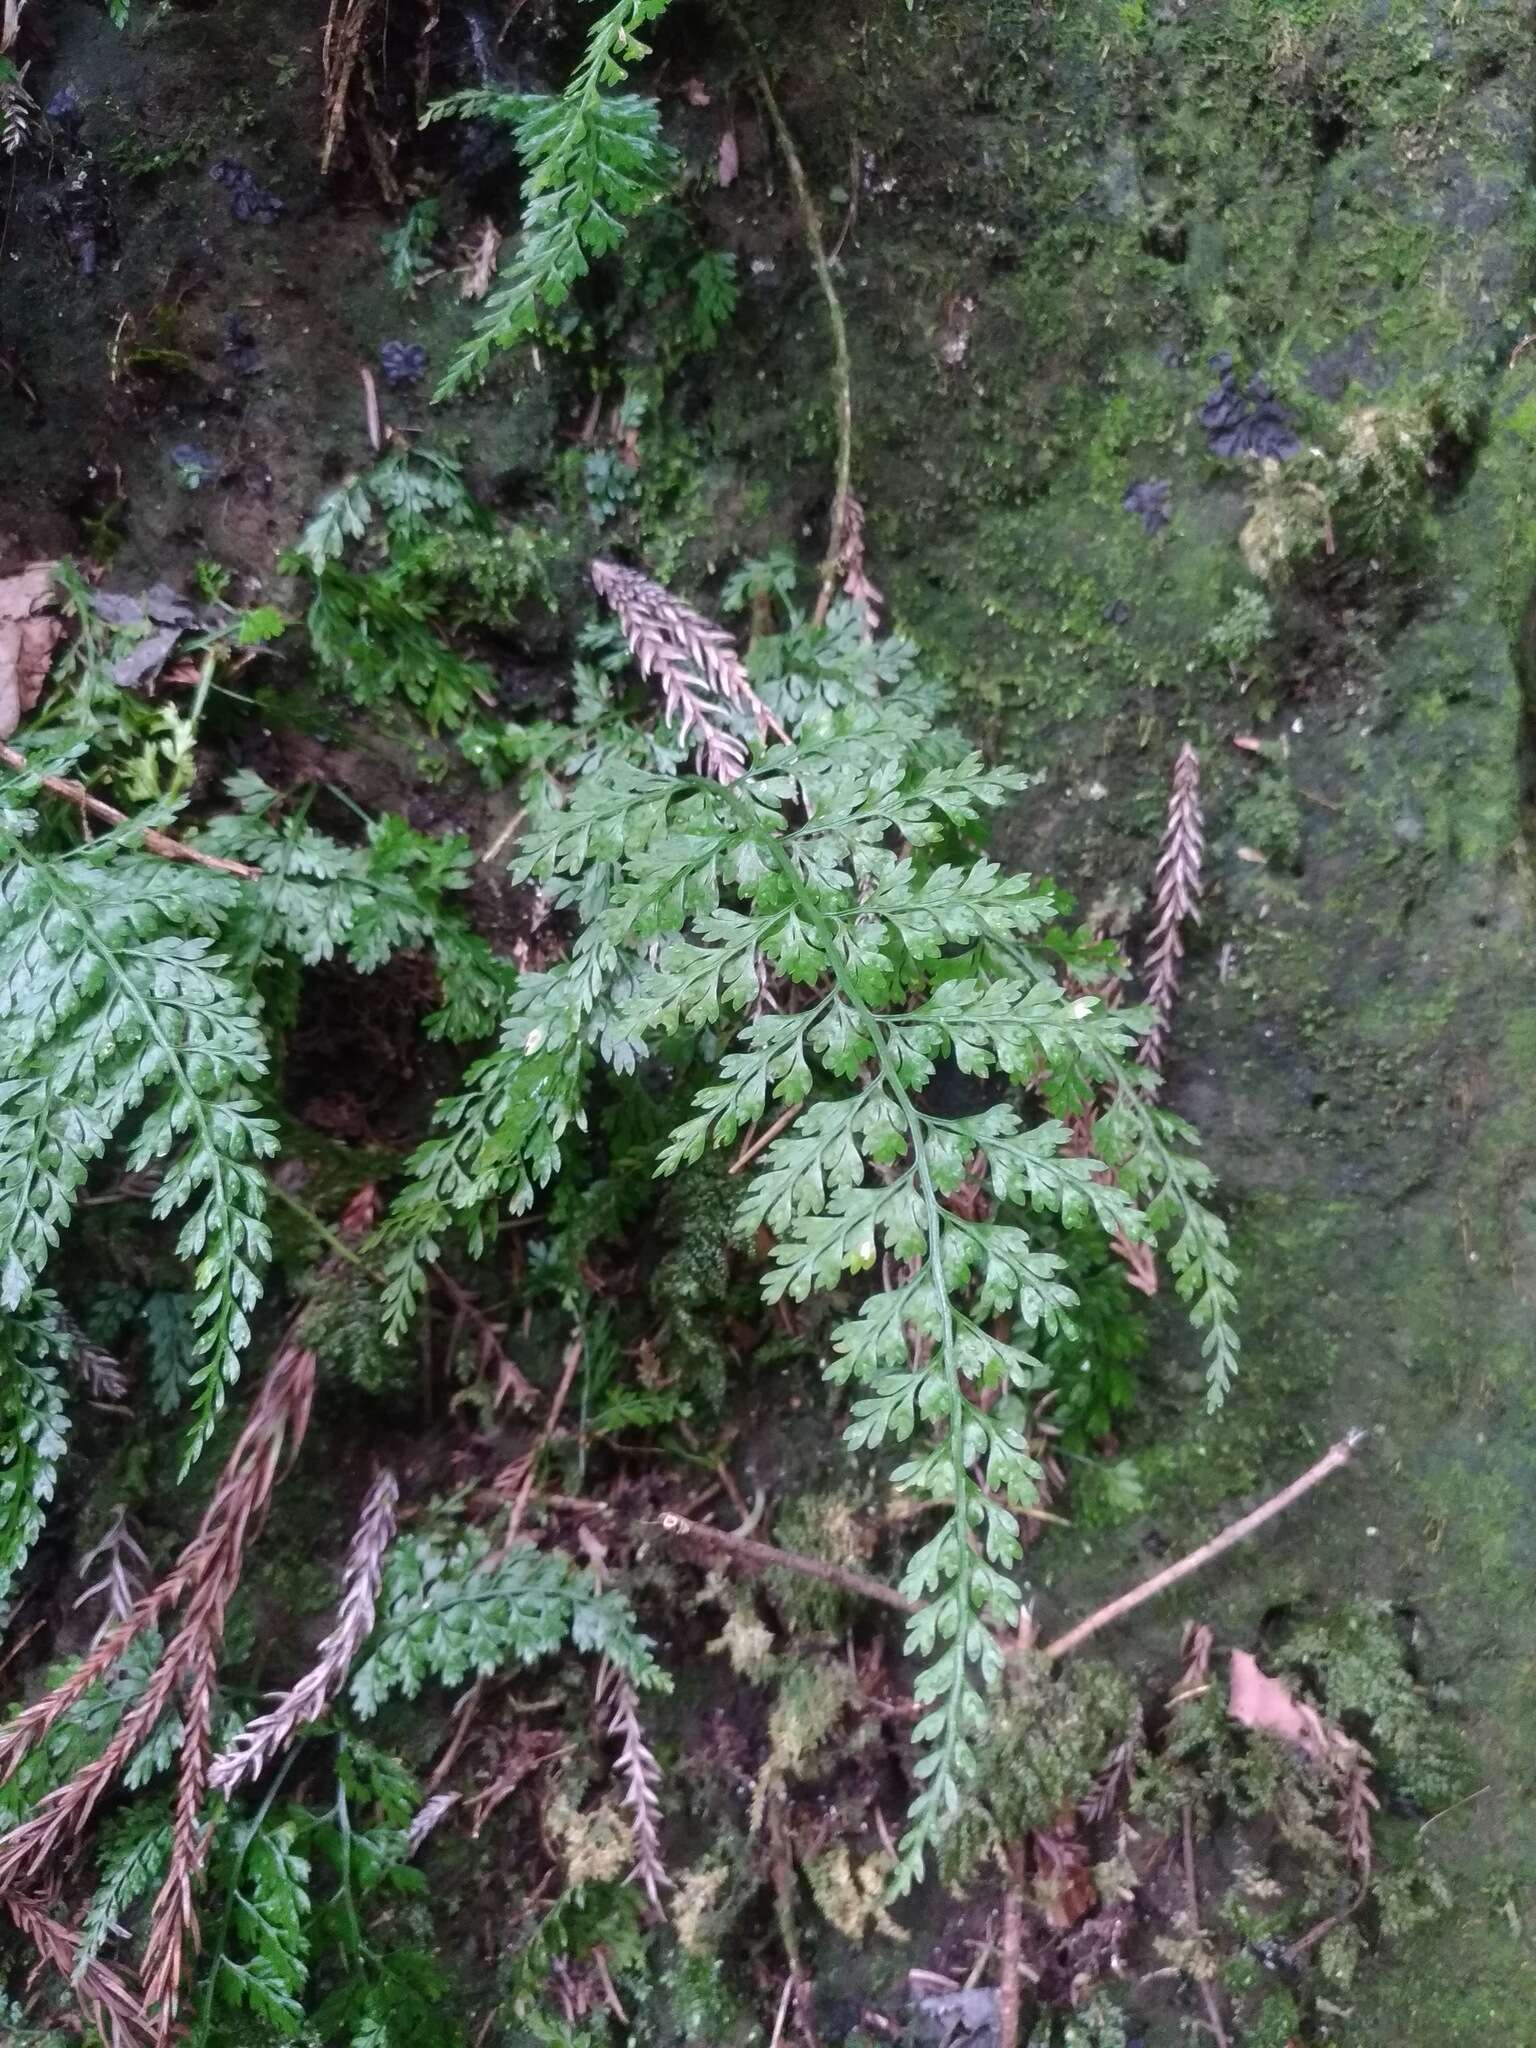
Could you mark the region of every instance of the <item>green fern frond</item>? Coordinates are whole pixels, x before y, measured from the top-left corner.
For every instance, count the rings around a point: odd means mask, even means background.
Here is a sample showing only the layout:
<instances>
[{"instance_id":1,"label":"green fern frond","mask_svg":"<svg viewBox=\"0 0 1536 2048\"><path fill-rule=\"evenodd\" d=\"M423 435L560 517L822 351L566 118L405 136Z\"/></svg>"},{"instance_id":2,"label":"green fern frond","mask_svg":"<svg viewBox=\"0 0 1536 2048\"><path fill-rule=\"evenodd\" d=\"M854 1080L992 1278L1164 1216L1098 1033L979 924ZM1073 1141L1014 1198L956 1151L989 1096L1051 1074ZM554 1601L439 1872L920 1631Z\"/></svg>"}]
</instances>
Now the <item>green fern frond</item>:
<instances>
[{"instance_id":1,"label":"green fern frond","mask_svg":"<svg viewBox=\"0 0 1536 2048\"><path fill-rule=\"evenodd\" d=\"M659 1151L658 1171L669 1174L787 1107L805 1106L764 1152L739 1201L738 1233L772 1235L763 1294L802 1300L887 1264L895 1276L832 1329L827 1376L856 1385L848 1446L910 1445L895 1483L948 1511L936 1533L910 1558L901 1586L918 1605L907 1647L920 1660L919 1787L895 1882L909 1885L960 1802L1001 1660L997 1634L1018 1619L1016 1511L1036 1503L1038 1474L1023 1438L982 1395L1000 1387L1028 1395L1049 1380L1034 1348L1069 1333L1076 1300L1060 1255L1030 1232L1034 1214L1136 1240L1174 1225L1170 1262L1210 1354L1214 1400L1236 1364L1223 1227L1201 1204L1204 1170L1182 1153L1183 1130L1146 1100L1132 1054L1148 1016L1077 992L1067 976L1087 958L1083 942L1059 931L1056 890L962 851L980 816L1024 786L932 727L919 678L879 699L863 656L851 658L841 687L815 678L820 645L807 629L779 700L802 717L793 743L767 749L729 786L667 773L615 752L534 814L514 872L540 882L583 920L569 962L519 989L519 1010L421 1153L385 1233L398 1274L397 1321L409 1310L413 1266L455 1224L479 1247L500 1204L524 1209L560 1167L560 1143L602 1063L627 1072L649 1051L683 1042L716 1067ZM968 1115L942 1113L934 1096L941 1064L1005 1094ZM1106 1097L1118 1106L1096 1126L1097 1156L1082 1157L1066 1120ZM764 1004L775 982L806 993Z\"/></svg>"},{"instance_id":2,"label":"green fern frond","mask_svg":"<svg viewBox=\"0 0 1536 2048\"><path fill-rule=\"evenodd\" d=\"M392 1696L414 1698L429 1679L454 1687L472 1675L487 1676L509 1663L536 1664L573 1640L577 1648L607 1658L639 1685L655 1687L666 1683L624 1597L614 1587L602 1587L559 1554L517 1544L493 1559L484 1532L469 1531L450 1549L428 1536L397 1540L386 1564L371 1645L353 1673L350 1696L357 1713L368 1719Z\"/></svg>"},{"instance_id":3,"label":"green fern frond","mask_svg":"<svg viewBox=\"0 0 1536 2048\"><path fill-rule=\"evenodd\" d=\"M0 1321L0 1601L7 1599L15 1577L41 1532L46 1507L53 1497L58 1468L67 1444L67 1419L57 1366L74 1348L55 1301L45 1293L33 1293L24 1305Z\"/></svg>"},{"instance_id":4,"label":"green fern frond","mask_svg":"<svg viewBox=\"0 0 1536 2048\"><path fill-rule=\"evenodd\" d=\"M675 153L660 140L659 110L654 99L604 90L623 81L628 67L647 53L637 32L663 12L669 0L620 0L595 22L581 63L564 93L558 96L471 91L438 102L423 116L424 123L445 118L484 118L512 126L523 167L524 215L517 253L485 302L481 323L437 388L442 399L482 376L493 354L536 331L546 313L560 306L589 267L589 259L616 249L626 236L624 222L663 195L674 171Z\"/></svg>"},{"instance_id":5,"label":"green fern frond","mask_svg":"<svg viewBox=\"0 0 1536 2048\"><path fill-rule=\"evenodd\" d=\"M249 995L226 971L212 937L235 886L224 876L151 858L112 840L57 855L34 852L13 832L4 833L8 863L0 877L0 1227L0 1306L10 1312L25 1304L68 1220L89 1169L115 1139L126 1138L128 1170L160 1174L151 1208L158 1219L183 1211L177 1254L193 1264L194 1422L185 1457L190 1464L205 1443L238 1370L270 1245L264 1219L266 1186L256 1163L276 1151L276 1133L251 1092L267 1069L267 1049Z\"/></svg>"}]
</instances>

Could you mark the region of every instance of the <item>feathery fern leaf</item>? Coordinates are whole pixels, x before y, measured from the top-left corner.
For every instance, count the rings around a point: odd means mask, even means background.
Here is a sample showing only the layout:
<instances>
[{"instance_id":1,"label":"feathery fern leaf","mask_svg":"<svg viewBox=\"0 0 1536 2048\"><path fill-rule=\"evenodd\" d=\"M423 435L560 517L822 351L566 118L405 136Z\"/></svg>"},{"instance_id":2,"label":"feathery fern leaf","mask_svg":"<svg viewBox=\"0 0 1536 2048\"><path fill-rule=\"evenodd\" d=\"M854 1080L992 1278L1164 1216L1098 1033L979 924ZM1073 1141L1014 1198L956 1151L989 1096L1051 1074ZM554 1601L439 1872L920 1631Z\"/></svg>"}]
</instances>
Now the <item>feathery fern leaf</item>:
<instances>
[{"instance_id":1,"label":"feathery fern leaf","mask_svg":"<svg viewBox=\"0 0 1536 2048\"><path fill-rule=\"evenodd\" d=\"M647 53L636 32L664 12L669 0L619 0L593 24L583 60L563 95L517 95L491 91L465 91L433 104L423 123L446 118L487 118L512 126L524 172L525 209L517 253L484 303L482 321L441 382L436 395L444 398L483 375L492 355L535 331L546 311L559 307L589 267L589 259L615 250L627 234L622 218L639 212L665 193L675 163L674 152L660 140L659 111L654 99L603 90L622 82L627 66Z\"/></svg>"},{"instance_id":2,"label":"feathery fern leaf","mask_svg":"<svg viewBox=\"0 0 1536 2048\"><path fill-rule=\"evenodd\" d=\"M0 1322L0 1602L7 1598L15 1575L28 1556L40 1532L67 1440L67 1421L57 1365L70 1354L73 1344L52 1297L40 1292Z\"/></svg>"},{"instance_id":3,"label":"feathery fern leaf","mask_svg":"<svg viewBox=\"0 0 1536 2048\"><path fill-rule=\"evenodd\" d=\"M487 1676L508 1663L535 1664L573 1640L578 1649L605 1657L639 1686L660 1686L665 1682L622 1594L572 1567L563 1556L517 1544L492 1561L484 1532L468 1531L451 1550L429 1537L407 1537L396 1542L385 1568L371 1645L352 1675L351 1698L356 1711L369 1718L392 1696L415 1697L429 1678L453 1687L472 1675Z\"/></svg>"},{"instance_id":4,"label":"feathery fern leaf","mask_svg":"<svg viewBox=\"0 0 1536 2048\"><path fill-rule=\"evenodd\" d=\"M194 1263L195 1408L188 1463L204 1445L238 1370L269 1247L264 1218L266 1188L256 1163L275 1151L275 1132L250 1092L267 1070L266 1046L249 995L226 972L212 938L235 885L223 876L150 858L112 839L60 854L34 852L12 828L0 836L9 860L0 880L0 1232L6 1250L0 1276L0 1306L10 1312L25 1303L60 1236L90 1167L116 1137L128 1136L127 1165L131 1171L159 1170L152 1211L158 1219L183 1210L177 1253Z\"/></svg>"},{"instance_id":5,"label":"feathery fern leaf","mask_svg":"<svg viewBox=\"0 0 1536 2048\"><path fill-rule=\"evenodd\" d=\"M520 990L520 1010L413 1163L413 1178L385 1232L405 1309L414 1265L453 1223L480 1241L499 1202L525 1208L559 1166L559 1132L581 1118L583 1094L603 1062L621 1071L680 1034L718 1066L660 1152L659 1172L672 1172L788 1106L806 1108L764 1151L738 1206L741 1235L772 1234L764 1295L802 1299L887 1263L893 1279L832 1330L829 1377L857 1385L849 1447L912 1443L895 1482L949 1512L909 1561L902 1588L918 1604L907 1646L920 1659L919 1786L896 1880L908 1885L958 1806L986 1717L984 1690L1002 1667L996 1632L1018 1619L1016 1510L1035 1504L1037 1473L1023 1437L979 1396L997 1386L1029 1393L1048 1377L1031 1345L1069 1330L1075 1299L1058 1254L1034 1243L1027 1220L1036 1211L1139 1241L1155 1226L1178 1225L1170 1263L1205 1337L1215 1402L1236 1363L1224 1231L1201 1203L1204 1170L1179 1154L1183 1129L1147 1102L1131 1055L1148 1013L1108 1008L1067 981L1084 945L1059 929L1056 891L963 851L979 815L1025 785L933 727L934 696L898 654L867 649L836 612L826 635L796 625L793 646L756 662L754 681L798 725L793 742L761 751L729 785L666 773L615 753L533 817L516 866L580 914L583 927L568 963ZM934 1085L940 1065L1017 1093L965 1115L944 1112ZM1067 1123L1102 1091L1121 1105L1097 1126L1098 1157L1080 1157ZM807 991L798 1001L763 1002L775 981ZM1023 1106L1038 1096L1047 1114L1026 1123ZM882 666L895 686L878 698Z\"/></svg>"}]
</instances>

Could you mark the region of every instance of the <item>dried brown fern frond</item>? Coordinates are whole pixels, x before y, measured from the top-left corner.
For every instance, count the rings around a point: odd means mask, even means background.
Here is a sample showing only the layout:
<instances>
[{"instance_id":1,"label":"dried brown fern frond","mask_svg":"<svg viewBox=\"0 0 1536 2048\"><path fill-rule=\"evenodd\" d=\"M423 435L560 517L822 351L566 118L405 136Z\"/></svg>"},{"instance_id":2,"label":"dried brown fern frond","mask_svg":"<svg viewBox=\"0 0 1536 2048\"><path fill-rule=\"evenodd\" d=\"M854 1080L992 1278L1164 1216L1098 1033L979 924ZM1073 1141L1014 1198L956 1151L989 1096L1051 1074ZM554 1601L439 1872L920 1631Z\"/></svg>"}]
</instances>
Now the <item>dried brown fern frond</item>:
<instances>
[{"instance_id":1,"label":"dried brown fern frond","mask_svg":"<svg viewBox=\"0 0 1536 2048\"><path fill-rule=\"evenodd\" d=\"M296 1447L306 1430L314 1388L316 1355L288 1342L270 1368L194 1537L170 1573L104 1636L76 1673L17 1717L0 1740L0 1779L5 1778L134 1639L171 1608L186 1602L183 1623L163 1652L144 1692L125 1715L103 1753L39 1802L27 1819L0 1839L0 1894L35 1891L61 1853L73 1847L102 1800L168 1709L178 1703L183 1725L170 1868L153 1908L143 1970L157 2048L171 2039L187 1947L198 1939L194 1889L207 1841L197 1815L207 1792L216 1667L228 1606L240 1577L246 1549L264 1521L285 1447Z\"/></svg>"},{"instance_id":2,"label":"dried brown fern frond","mask_svg":"<svg viewBox=\"0 0 1536 2048\"><path fill-rule=\"evenodd\" d=\"M1154 886L1154 922L1143 970L1149 1003L1155 1014L1154 1026L1139 1046L1137 1058L1147 1069L1160 1074L1169 1039L1172 1016L1180 985L1186 923L1198 922L1204 845L1199 760L1195 749L1185 742L1175 760L1168 813Z\"/></svg>"},{"instance_id":3,"label":"dried brown fern frond","mask_svg":"<svg viewBox=\"0 0 1536 2048\"><path fill-rule=\"evenodd\" d=\"M95 1570L95 1580L86 1586L74 1603L76 1610L93 1600L103 1600L104 1612L97 1641L107 1629L126 1621L143 1598L144 1580L149 1570L149 1559L129 1527L126 1508L120 1504L113 1508L103 1536L80 1560L80 1578Z\"/></svg>"},{"instance_id":4,"label":"dried brown fern frond","mask_svg":"<svg viewBox=\"0 0 1536 2048\"><path fill-rule=\"evenodd\" d=\"M628 1810L631 1841L636 1857L629 1881L639 1883L653 1909L661 1910L660 1890L672 1886L664 1865L660 1841L661 1810L657 1790L663 1774L642 1728L637 1692L628 1676L610 1664L599 1680L598 1701L603 1711L610 1711L605 1731L620 1743L617 1767L623 1783L622 1802Z\"/></svg>"},{"instance_id":5,"label":"dried brown fern frond","mask_svg":"<svg viewBox=\"0 0 1536 2048\"><path fill-rule=\"evenodd\" d=\"M398 1483L392 1471L379 1473L366 1498L347 1557L336 1625L320 1644L313 1667L291 1689L277 1696L269 1710L250 1721L212 1765L208 1779L211 1789L229 1798L242 1784L260 1775L305 1726L320 1719L338 1692L357 1653L372 1628L385 1554L394 1533Z\"/></svg>"},{"instance_id":6,"label":"dried brown fern frond","mask_svg":"<svg viewBox=\"0 0 1536 2048\"><path fill-rule=\"evenodd\" d=\"M761 737L788 738L783 727L753 689L734 644L727 633L643 573L601 557L592 563L589 576L600 597L612 608L641 673L660 685L665 712L685 741L693 735L704 771L719 782L734 782L747 767L747 747L738 735L719 720L718 704L751 716Z\"/></svg>"},{"instance_id":7,"label":"dried brown fern frond","mask_svg":"<svg viewBox=\"0 0 1536 2048\"><path fill-rule=\"evenodd\" d=\"M81 1964L79 1935L53 1916L46 1901L24 1893L5 1894L3 1903L12 1920L46 1964L67 1981L86 2021L110 2048L147 2048L153 2039L141 1999L121 1975L97 1956Z\"/></svg>"},{"instance_id":8,"label":"dried brown fern frond","mask_svg":"<svg viewBox=\"0 0 1536 2048\"><path fill-rule=\"evenodd\" d=\"M865 555L865 513L861 500L850 490L844 501L841 527L837 543L837 571L844 593L855 605L861 614L864 640L871 642L879 631L885 600L883 593L867 574Z\"/></svg>"}]
</instances>

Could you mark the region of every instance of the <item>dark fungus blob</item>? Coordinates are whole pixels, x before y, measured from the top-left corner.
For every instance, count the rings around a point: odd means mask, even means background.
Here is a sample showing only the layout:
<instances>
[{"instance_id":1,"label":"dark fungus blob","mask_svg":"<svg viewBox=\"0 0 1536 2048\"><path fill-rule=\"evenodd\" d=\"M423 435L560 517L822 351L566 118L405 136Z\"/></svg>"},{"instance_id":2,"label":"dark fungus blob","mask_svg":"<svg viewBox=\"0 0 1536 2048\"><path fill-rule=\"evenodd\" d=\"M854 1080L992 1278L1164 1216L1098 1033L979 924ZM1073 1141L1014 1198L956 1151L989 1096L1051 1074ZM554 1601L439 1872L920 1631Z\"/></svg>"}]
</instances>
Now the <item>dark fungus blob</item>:
<instances>
[{"instance_id":1,"label":"dark fungus blob","mask_svg":"<svg viewBox=\"0 0 1536 2048\"><path fill-rule=\"evenodd\" d=\"M231 215L238 222L275 226L287 210L284 203L277 195L260 185L251 170L235 159L223 156L212 165L209 175L213 181L226 187L231 193Z\"/></svg>"},{"instance_id":2,"label":"dark fungus blob","mask_svg":"<svg viewBox=\"0 0 1536 2048\"><path fill-rule=\"evenodd\" d=\"M1200 416L1211 454L1230 460L1247 456L1285 461L1298 453L1301 444L1293 428L1293 416L1262 375L1253 375L1245 389L1239 388L1231 357L1224 352L1210 358L1220 381L1201 406Z\"/></svg>"},{"instance_id":3,"label":"dark fungus blob","mask_svg":"<svg viewBox=\"0 0 1536 2048\"><path fill-rule=\"evenodd\" d=\"M54 93L47 103L44 111L48 120L67 137L73 138L83 122L84 108L74 88L67 86Z\"/></svg>"},{"instance_id":4,"label":"dark fungus blob","mask_svg":"<svg viewBox=\"0 0 1536 2048\"><path fill-rule=\"evenodd\" d=\"M428 353L422 344L391 340L385 342L378 351L379 366L386 382L391 388L410 388L419 382L427 367Z\"/></svg>"},{"instance_id":5,"label":"dark fungus blob","mask_svg":"<svg viewBox=\"0 0 1536 2048\"><path fill-rule=\"evenodd\" d=\"M171 449L170 458L178 471L193 475L204 481L217 474L219 465L211 455L194 443L181 443Z\"/></svg>"},{"instance_id":6,"label":"dark fungus blob","mask_svg":"<svg viewBox=\"0 0 1536 2048\"><path fill-rule=\"evenodd\" d=\"M1171 485L1168 479L1133 481L1122 496L1122 508L1140 518L1145 533L1153 535L1169 524L1171 517Z\"/></svg>"},{"instance_id":7,"label":"dark fungus blob","mask_svg":"<svg viewBox=\"0 0 1536 2048\"><path fill-rule=\"evenodd\" d=\"M256 336L251 324L239 310L233 310L227 314L223 328L222 351L235 375L243 379L261 374L262 361Z\"/></svg>"}]
</instances>

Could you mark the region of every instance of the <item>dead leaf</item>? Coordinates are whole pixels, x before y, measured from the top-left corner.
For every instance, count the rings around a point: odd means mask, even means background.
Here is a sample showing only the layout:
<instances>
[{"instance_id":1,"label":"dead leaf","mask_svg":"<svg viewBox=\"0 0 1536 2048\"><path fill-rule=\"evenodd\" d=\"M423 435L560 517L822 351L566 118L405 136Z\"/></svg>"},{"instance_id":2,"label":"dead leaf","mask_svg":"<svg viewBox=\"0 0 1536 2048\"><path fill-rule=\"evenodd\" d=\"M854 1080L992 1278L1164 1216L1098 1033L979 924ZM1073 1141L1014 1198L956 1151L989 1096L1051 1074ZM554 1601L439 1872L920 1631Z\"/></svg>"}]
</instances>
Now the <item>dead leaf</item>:
<instances>
[{"instance_id":1,"label":"dead leaf","mask_svg":"<svg viewBox=\"0 0 1536 2048\"><path fill-rule=\"evenodd\" d=\"M136 643L111 665L115 681L123 688L145 687L153 681L174 650L181 636L182 627L172 625L157 629Z\"/></svg>"},{"instance_id":2,"label":"dead leaf","mask_svg":"<svg viewBox=\"0 0 1536 2048\"><path fill-rule=\"evenodd\" d=\"M4 0L3 19L0 19L0 52L8 51L13 45L19 32L20 17L27 0Z\"/></svg>"},{"instance_id":3,"label":"dead leaf","mask_svg":"<svg viewBox=\"0 0 1536 2048\"><path fill-rule=\"evenodd\" d=\"M1237 748L1246 752L1258 754L1263 752L1263 741L1252 735L1243 734L1232 736L1232 744Z\"/></svg>"},{"instance_id":4,"label":"dead leaf","mask_svg":"<svg viewBox=\"0 0 1536 2048\"><path fill-rule=\"evenodd\" d=\"M1252 1730L1277 1736L1320 1765L1329 1762L1335 1744L1321 1715L1314 1708L1296 1699L1284 1682L1263 1673L1250 1653L1234 1649L1230 1655L1229 1713L1236 1722Z\"/></svg>"},{"instance_id":5,"label":"dead leaf","mask_svg":"<svg viewBox=\"0 0 1536 2048\"><path fill-rule=\"evenodd\" d=\"M735 182L739 171L739 148L734 127L729 127L722 134L719 141L717 155L717 184L722 188L727 188Z\"/></svg>"},{"instance_id":6,"label":"dead leaf","mask_svg":"<svg viewBox=\"0 0 1536 2048\"><path fill-rule=\"evenodd\" d=\"M504 236L488 216L463 246L464 259L458 270L461 299L478 300L486 296L496 273L498 257Z\"/></svg>"},{"instance_id":7,"label":"dead leaf","mask_svg":"<svg viewBox=\"0 0 1536 2048\"><path fill-rule=\"evenodd\" d=\"M701 108L711 104L711 96L702 79L692 76L682 82L680 92L689 105Z\"/></svg>"},{"instance_id":8,"label":"dead leaf","mask_svg":"<svg viewBox=\"0 0 1536 2048\"><path fill-rule=\"evenodd\" d=\"M1248 863L1258 865L1267 865L1267 857L1261 852L1251 847L1241 846L1236 849L1238 858Z\"/></svg>"},{"instance_id":9,"label":"dead leaf","mask_svg":"<svg viewBox=\"0 0 1536 2048\"><path fill-rule=\"evenodd\" d=\"M53 650L63 632L62 622L49 610L54 594L54 563L34 563L8 577L0 578L0 739L8 738L39 699L50 666Z\"/></svg>"}]
</instances>

